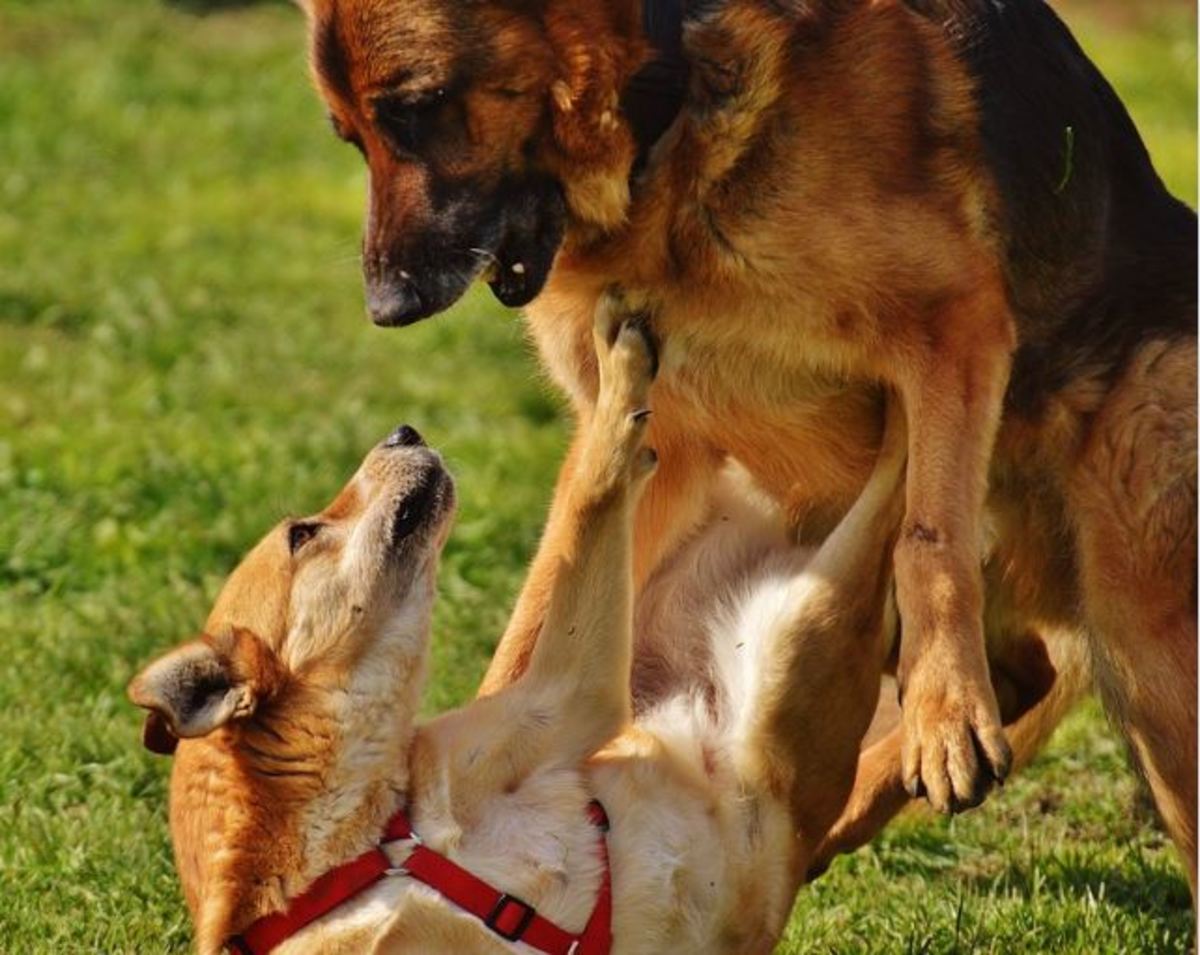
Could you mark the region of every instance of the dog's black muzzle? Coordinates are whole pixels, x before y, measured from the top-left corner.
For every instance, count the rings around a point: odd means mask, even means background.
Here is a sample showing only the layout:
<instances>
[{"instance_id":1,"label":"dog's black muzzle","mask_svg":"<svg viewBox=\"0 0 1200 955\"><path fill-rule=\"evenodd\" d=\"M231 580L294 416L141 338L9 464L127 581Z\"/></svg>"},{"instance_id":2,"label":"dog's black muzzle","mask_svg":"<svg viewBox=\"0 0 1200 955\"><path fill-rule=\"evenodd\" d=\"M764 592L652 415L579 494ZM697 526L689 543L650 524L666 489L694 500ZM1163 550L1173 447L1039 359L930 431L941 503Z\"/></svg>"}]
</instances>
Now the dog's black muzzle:
<instances>
[{"instance_id":1,"label":"dog's black muzzle","mask_svg":"<svg viewBox=\"0 0 1200 955\"><path fill-rule=\"evenodd\" d=\"M453 200L445 203L421 235L405 234L399 248L371 237L363 257L367 308L373 323L385 327L405 326L444 311L459 300L476 278L488 274L488 284L499 301L509 307L522 307L534 299L544 287L565 231L566 208L560 187L549 178L533 177L505 182L488 201L459 188Z\"/></svg>"}]
</instances>

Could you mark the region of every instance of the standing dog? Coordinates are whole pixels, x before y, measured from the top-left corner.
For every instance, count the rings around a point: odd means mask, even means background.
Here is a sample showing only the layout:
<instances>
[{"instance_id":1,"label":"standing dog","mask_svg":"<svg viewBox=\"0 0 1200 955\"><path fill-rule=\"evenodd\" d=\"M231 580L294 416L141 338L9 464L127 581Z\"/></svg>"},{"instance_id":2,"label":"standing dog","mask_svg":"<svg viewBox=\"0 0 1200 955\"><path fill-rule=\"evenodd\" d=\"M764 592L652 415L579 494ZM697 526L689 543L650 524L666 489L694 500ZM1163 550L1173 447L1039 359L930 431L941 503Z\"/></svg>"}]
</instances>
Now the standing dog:
<instances>
[{"instance_id":1,"label":"standing dog","mask_svg":"<svg viewBox=\"0 0 1200 955\"><path fill-rule=\"evenodd\" d=\"M486 0L308 0L314 72L338 134L361 149L371 169L364 258L370 312L380 325L406 324L445 308L484 273L503 302L524 306L545 364L573 400L579 425L538 555L485 687L495 692L528 666L572 531L568 502L594 414L598 379L590 344L591 319L604 290L618 284L666 342L651 435L662 461L638 512L634 583L639 593L707 515L723 463L734 458L784 510L800 535L825 534L861 488L879 440L881 381L900 394L909 423L907 512L895 556L903 634L898 661L903 727L868 754L842 845L864 839L911 791L950 811L977 803L1010 766L1004 718L1025 713L1012 738L1026 759L1073 695L1059 691L1039 636L1052 630L1085 635L1108 709L1124 730L1196 885L1195 215L1166 192L1122 103L1042 0L694 0ZM1002 714L991 684L1012 677L1016 710ZM639 646L638 657L659 658L671 648ZM647 69L652 40L664 58Z\"/></svg>"},{"instance_id":2,"label":"standing dog","mask_svg":"<svg viewBox=\"0 0 1200 955\"><path fill-rule=\"evenodd\" d=\"M147 739L159 749L177 748L171 786L171 826L176 858L202 952L356 952L434 955L514 952L513 941L550 953L766 953L786 923L797 886L852 785L860 742L874 708L889 629L890 552L903 512L904 437L899 415L867 490L816 553L790 544L768 517L742 508L736 522L717 521L693 543L698 563L721 565L697 613L672 616L676 638L709 640L716 671L630 725L633 606L632 531L636 499L653 469L654 455L641 447L653 355L637 327L608 320L598 328L600 390L568 497L564 544L541 637L523 674L503 690L426 723L415 723L423 682L437 561L453 509L453 487L438 457L407 427L372 451L355 477L323 513L275 528L250 554L224 587L202 636L155 661L130 684L131 699L149 709ZM593 796L611 816L611 883L585 808ZM436 871L459 866L496 887L474 885L459 874L439 891ZM698 583L689 565L677 587ZM465 906L448 900L466 884ZM471 892L487 903L470 915Z\"/></svg>"}]
</instances>

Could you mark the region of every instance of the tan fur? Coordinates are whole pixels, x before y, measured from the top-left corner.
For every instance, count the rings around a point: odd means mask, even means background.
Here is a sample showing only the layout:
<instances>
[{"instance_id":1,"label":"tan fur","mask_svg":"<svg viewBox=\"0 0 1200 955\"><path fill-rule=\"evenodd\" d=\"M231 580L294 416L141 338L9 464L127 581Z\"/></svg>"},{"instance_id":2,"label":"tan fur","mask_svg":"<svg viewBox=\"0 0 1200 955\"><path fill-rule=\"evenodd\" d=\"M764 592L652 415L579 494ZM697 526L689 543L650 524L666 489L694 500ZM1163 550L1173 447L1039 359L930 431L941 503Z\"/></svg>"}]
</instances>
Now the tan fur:
<instances>
[{"instance_id":1,"label":"tan fur","mask_svg":"<svg viewBox=\"0 0 1200 955\"><path fill-rule=\"evenodd\" d=\"M414 539L389 545L386 533L414 484L413 470L441 470L432 452L379 447L336 503L314 519L321 532L293 554L287 551L288 526L270 533L230 578L206 627L215 642L252 640L255 670L217 653L232 687L255 686L255 706L202 737L180 741L171 787L172 837L201 952L208 954L259 916L279 908L319 874L372 846L391 811L403 804L425 842L570 930L579 931L590 913L601 874L595 831L584 811L589 797L599 796L610 815L616 953L762 953L770 950L787 920L796 889L850 790L861 739L872 716L893 622L888 612L889 554L903 511L904 428L897 414L874 478L846 518L815 553L786 541L766 511L729 526L745 550L745 589L710 595L704 611L673 621L677 630L704 629L712 668L703 681L681 672L681 686L632 724L633 522L638 494L654 471L654 455L642 447L652 358L638 328L602 317L596 333L601 382L587 442L579 447L561 556L542 634L524 674L507 688L426 723L415 722L428 634L433 569L448 526L448 481ZM479 923L402 873L390 876L281 945L280 953L365 951L438 955L516 951ZM152 664L130 686L133 699L181 727L195 697L163 695L188 681L189 643ZM731 542L716 514L706 549L723 561ZM254 636L243 630L245 614L276 629ZM409 845L399 841L386 849L401 866Z\"/></svg>"},{"instance_id":2,"label":"tan fur","mask_svg":"<svg viewBox=\"0 0 1200 955\"><path fill-rule=\"evenodd\" d=\"M1195 575L1196 457L1196 350L1194 341L1189 348L1154 341L1143 347L1101 410L1067 484L1080 536L1082 581L1090 622L1105 636L1097 662L1100 688L1124 726L1169 832L1181 850L1194 888L1196 881L1196 646L1174 638L1193 629L1197 610L1194 593L1180 587L1179 582ZM1132 591L1143 597L1137 604L1121 599Z\"/></svg>"},{"instance_id":3,"label":"tan fur","mask_svg":"<svg viewBox=\"0 0 1200 955\"><path fill-rule=\"evenodd\" d=\"M411 558L401 563L387 558L384 542L396 505L432 465L381 452L372 455L331 506L311 520L321 531L294 555L289 552L289 522L277 527L251 551L223 589L205 625L204 643L214 646L231 685L255 687L254 706L201 738L181 740L172 776L171 827L177 862L201 952L216 951L231 931L278 907L385 821L408 782L406 759L422 679L437 550L445 534L435 526L403 544ZM195 644L190 642L148 667L129 686L132 700L179 725L163 687L173 685L171 662L185 660ZM447 486L440 488L433 511L444 522L452 497ZM400 594L404 605L389 606Z\"/></svg>"},{"instance_id":4,"label":"tan fur","mask_svg":"<svg viewBox=\"0 0 1200 955\"><path fill-rule=\"evenodd\" d=\"M910 622L902 663L911 743L942 735L927 772L915 747L907 751L908 784L916 767L938 806L967 805L981 797L968 727L990 741L1003 762L978 639L983 594L970 569L986 549L980 517L991 446L1013 340L997 278L985 263L994 259L983 213L989 186L977 179L973 143L949 138L943 152L916 161L902 150L872 166L857 154L859 138L902 145L904 137L862 133L873 112L855 112L855 97L870 98L873 73L834 45L788 100L792 120L807 136L772 155L771 175L787 183L803 216L765 226L753 216L758 179L743 172L714 198L678 195L680 183L697 184L692 166L710 142L729 142L685 117L661 143L642 199L631 211L629 228L604 241L567 248L544 295L528 310L531 329L551 373L582 408L588 404L590 372L576 342L599 288L613 279L649 292L666 346L651 438L664 452L661 484L652 483L639 524L637 565L646 576L702 513L705 489L723 453L735 457L787 508L800 532L826 528L860 478L878 419L869 393L846 386L847 372L890 378L905 396L913 433L908 533L899 557L902 605ZM1082 630L1110 639L1079 606L1073 566L1061 564L1061 538L1072 531L1065 488L1095 411L1109 400L1104 387L1084 376L1036 421L1012 419L1001 430L993 469L991 565L1003 576L990 589L995 613L1017 618L1014 626ZM550 572L540 554L554 555L554 509L545 540L484 689L500 686L519 670L539 619L539 598ZM896 195L895 170L940 164L928 181L943 188ZM876 7L859 15L882 20L874 29L844 27L845 36L891 38L897 50L907 48L888 24L901 18ZM1166 639L1193 660L1194 628L1180 616ZM947 126L963 128L964 95L942 89ZM1080 654L1071 655L1060 703L1081 692ZM1012 739L1022 764L1045 732ZM880 46L852 51L872 64L872 56L905 74ZM1175 673L1180 692L1189 692L1189 664ZM749 263L781 263L777 274L748 270ZM1123 600L1148 601L1146 590L1124 589ZM1181 533L1194 534L1194 515L1180 515ZM937 58L937 45L921 37L922 53ZM1190 867L1194 854L1186 838L1179 843ZM919 586L938 575L946 588ZM1178 588L1194 574L1171 577ZM964 693L946 698L935 687Z\"/></svg>"}]
</instances>

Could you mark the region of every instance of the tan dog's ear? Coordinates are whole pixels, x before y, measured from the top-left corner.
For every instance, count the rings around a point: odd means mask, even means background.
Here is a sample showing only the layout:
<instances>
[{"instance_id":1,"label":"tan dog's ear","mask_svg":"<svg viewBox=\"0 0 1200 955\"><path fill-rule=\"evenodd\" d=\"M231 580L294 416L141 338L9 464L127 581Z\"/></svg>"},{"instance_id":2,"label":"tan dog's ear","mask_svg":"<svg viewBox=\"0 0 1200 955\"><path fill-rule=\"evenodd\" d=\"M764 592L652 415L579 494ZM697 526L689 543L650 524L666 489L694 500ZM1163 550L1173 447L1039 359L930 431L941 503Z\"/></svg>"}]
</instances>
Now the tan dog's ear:
<instances>
[{"instance_id":1,"label":"tan dog's ear","mask_svg":"<svg viewBox=\"0 0 1200 955\"><path fill-rule=\"evenodd\" d=\"M231 721L252 715L259 703L271 695L280 682L281 667L270 649L251 632L236 630L224 639L201 638L184 644L164 655L144 669L129 685L128 694L133 703L150 711L144 728L143 742L151 751L168 754L173 753L177 739L205 736Z\"/></svg>"},{"instance_id":2,"label":"tan dog's ear","mask_svg":"<svg viewBox=\"0 0 1200 955\"><path fill-rule=\"evenodd\" d=\"M149 751L159 755L172 756L178 745L179 737L172 732L166 720L157 711L151 711L146 715L143 727L142 741L145 748Z\"/></svg>"}]
</instances>

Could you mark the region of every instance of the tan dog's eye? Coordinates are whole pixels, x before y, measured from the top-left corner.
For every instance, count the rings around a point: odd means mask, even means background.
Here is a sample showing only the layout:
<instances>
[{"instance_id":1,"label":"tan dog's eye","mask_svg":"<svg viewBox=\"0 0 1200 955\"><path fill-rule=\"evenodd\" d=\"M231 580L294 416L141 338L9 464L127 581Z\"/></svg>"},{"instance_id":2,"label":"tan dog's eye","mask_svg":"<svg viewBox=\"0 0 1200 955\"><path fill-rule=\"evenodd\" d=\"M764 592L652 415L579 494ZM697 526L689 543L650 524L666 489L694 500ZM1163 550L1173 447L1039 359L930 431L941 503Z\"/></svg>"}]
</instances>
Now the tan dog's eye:
<instances>
[{"instance_id":1,"label":"tan dog's eye","mask_svg":"<svg viewBox=\"0 0 1200 955\"><path fill-rule=\"evenodd\" d=\"M321 524L310 522L300 522L291 525L288 532L289 551L294 555L306 544L315 537L321 528Z\"/></svg>"}]
</instances>

